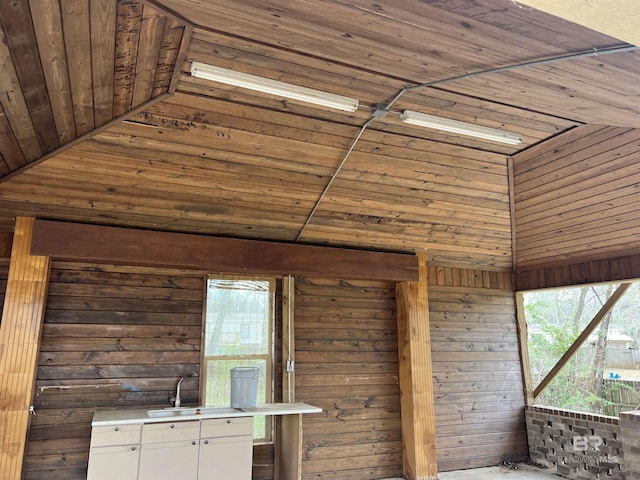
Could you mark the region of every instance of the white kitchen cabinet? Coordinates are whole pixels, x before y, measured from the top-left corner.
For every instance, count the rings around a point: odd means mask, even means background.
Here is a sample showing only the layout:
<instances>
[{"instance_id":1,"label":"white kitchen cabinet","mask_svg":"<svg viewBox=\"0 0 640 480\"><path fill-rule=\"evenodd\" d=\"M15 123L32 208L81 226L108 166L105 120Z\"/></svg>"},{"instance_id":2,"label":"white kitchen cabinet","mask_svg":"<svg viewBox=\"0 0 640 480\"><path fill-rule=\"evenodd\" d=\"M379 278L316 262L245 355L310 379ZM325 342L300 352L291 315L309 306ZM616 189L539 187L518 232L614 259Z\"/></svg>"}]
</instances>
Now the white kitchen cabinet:
<instances>
[{"instance_id":1,"label":"white kitchen cabinet","mask_svg":"<svg viewBox=\"0 0 640 480\"><path fill-rule=\"evenodd\" d=\"M139 462L141 425L116 425L95 427L92 431L91 444L87 476L87 480L136 480Z\"/></svg>"},{"instance_id":2,"label":"white kitchen cabinet","mask_svg":"<svg viewBox=\"0 0 640 480\"><path fill-rule=\"evenodd\" d=\"M253 443L253 417L241 417L239 418L226 418L202 420L198 469L199 479L216 480L239 479L251 479L252 469Z\"/></svg>"},{"instance_id":3,"label":"white kitchen cabinet","mask_svg":"<svg viewBox=\"0 0 640 480\"><path fill-rule=\"evenodd\" d=\"M263 405L249 409L238 409L207 407L173 410L112 410L98 411L94 414L89 461L88 480L219 480L251 480L253 449L253 416L264 415L280 417L276 447L279 452L279 461L276 467L276 477L285 480L299 480L301 476L302 414L323 412L320 408L302 403L282 403Z\"/></svg>"},{"instance_id":4,"label":"white kitchen cabinet","mask_svg":"<svg viewBox=\"0 0 640 480\"><path fill-rule=\"evenodd\" d=\"M199 421L143 424L140 460L140 464L138 480L198 480L198 460L200 425Z\"/></svg>"}]
</instances>

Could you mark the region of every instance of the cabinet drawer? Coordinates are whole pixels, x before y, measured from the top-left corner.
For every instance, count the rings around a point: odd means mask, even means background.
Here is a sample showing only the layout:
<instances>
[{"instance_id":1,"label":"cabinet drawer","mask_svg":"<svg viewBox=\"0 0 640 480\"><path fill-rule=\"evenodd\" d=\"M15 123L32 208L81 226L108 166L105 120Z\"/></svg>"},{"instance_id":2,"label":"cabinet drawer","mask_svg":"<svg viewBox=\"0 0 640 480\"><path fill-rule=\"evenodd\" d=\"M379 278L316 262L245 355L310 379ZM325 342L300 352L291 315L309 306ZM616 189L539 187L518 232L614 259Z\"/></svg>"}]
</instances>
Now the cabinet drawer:
<instances>
[{"instance_id":1,"label":"cabinet drawer","mask_svg":"<svg viewBox=\"0 0 640 480\"><path fill-rule=\"evenodd\" d=\"M204 438L235 436L244 435L253 435L253 417L235 417L233 418L226 418L206 419L202 420L201 433L201 437Z\"/></svg>"},{"instance_id":2,"label":"cabinet drawer","mask_svg":"<svg viewBox=\"0 0 640 480\"><path fill-rule=\"evenodd\" d=\"M176 422L156 423L144 424L142 431L142 444L149 443L165 442L187 440L198 440L200 427L198 421L187 421L183 422Z\"/></svg>"},{"instance_id":3,"label":"cabinet drawer","mask_svg":"<svg viewBox=\"0 0 640 480\"><path fill-rule=\"evenodd\" d=\"M140 437L141 425L137 424L138 425L125 425L101 426L93 427L91 437L91 447L100 446L119 445L138 444L140 441Z\"/></svg>"}]
</instances>

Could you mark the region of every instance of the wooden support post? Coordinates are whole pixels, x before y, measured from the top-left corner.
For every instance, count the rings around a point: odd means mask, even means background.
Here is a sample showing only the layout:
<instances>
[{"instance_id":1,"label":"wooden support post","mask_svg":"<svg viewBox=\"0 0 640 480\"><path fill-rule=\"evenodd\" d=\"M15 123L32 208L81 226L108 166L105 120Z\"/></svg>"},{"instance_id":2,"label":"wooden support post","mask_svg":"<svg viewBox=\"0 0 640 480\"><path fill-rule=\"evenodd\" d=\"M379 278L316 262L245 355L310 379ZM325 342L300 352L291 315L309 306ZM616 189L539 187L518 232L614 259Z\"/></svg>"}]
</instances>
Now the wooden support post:
<instances>
[{"instance_id":1,"label":"wooden support post","mask_svg":"<svg viewBox=\"0 0 640 480\"><path fill-rule=\"evenodd\" d=\"M280 434L276 446L276 464L277 462L276 477L277 480L300 480L302 473L302 414L290 414L290 415L277 416Z\"/></svg>"},{"instance_id":2,"label":"wooden support post","mask_svg":"<svg viewBox=\"0 0 640 480\"><path fill-rule=\"evenodd\" d=\"M632 283L622 283L611 296L577 338L535 389L533 393L534 401L544 390L566 364L602 321L619 300L630 287Z\"/></svg>"},{"instance_id":3,"label":"wooden support post","mask_svg":"<svg viewBox=\"0 0 640 480\"><path fill-rule=\"evenodd\" d=\"M396 289L399 355L404 475L411 480L437 480L437 471L435 419L432 373L429 314L428 308L427 279L428 271L425 253L418 253L419 280L399 283Z\"/></svg>"},{"instance_id":4,"label":"wooden support post","mask_svg":"<svg viewBox=\"0 0 640 480\"><path fill-rule=\"evenodd\" d=\"M299 480L301 476L302 450L302 415L275 416L276 434L274 468L274 480ZM283 373L282 402L295 403L295 377L293 368L295 363L294 328L294 278L286 275L283 279L282 308L282 357Z\"/></svg>"},{"instance_id":5,"label":"wooden support post","mask_svg":"<svg viewBox=\"0 0 640 480\"><path fill-rule=\"evenodd\" d=\"M50 264L49 257L38 257L30 255L30 249L34 219L18 217L16 221L11 260L0 329L0 477L4 480L20 480L22 472L24 453L29 422L29 408L32 400L47 290Z\"/></svg>"},{"instance_id":6,"label":"wooden support post","mask_svg":"<svg viewBox=\"0 0 640 480\"><path fill-rule=\"evenodd\" d=\"M523 386L527 405L533 404L534 401L530 362L528 346L528 329L525 316L524 299L524 294L521 292L516 292L517 325L518 333L521 364L521 369L523 377Z\"/></svg>"}]
</instances>

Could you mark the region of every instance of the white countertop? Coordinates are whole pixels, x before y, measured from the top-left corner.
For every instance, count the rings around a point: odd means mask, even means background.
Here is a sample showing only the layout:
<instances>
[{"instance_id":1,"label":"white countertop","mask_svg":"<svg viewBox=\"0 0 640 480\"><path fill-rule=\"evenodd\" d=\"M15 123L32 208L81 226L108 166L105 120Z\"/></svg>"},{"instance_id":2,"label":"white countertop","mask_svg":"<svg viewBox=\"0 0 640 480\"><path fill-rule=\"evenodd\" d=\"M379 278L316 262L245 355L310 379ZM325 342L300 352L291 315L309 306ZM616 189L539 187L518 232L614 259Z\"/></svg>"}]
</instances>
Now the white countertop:
<instances>
[{"instance_id":1,"label":"white countertop","mask_svg":"<svg viewBox=\"0 0 640 480\"><path fill-rule=\"evenodd\" d=\"M185 407L178 409L133 409L111 410L99 410L95 412L91 426L102 426L149 423L169 422L215 418L224 418L254 416L320 413L323 409L304 403L274 403L261 405L251 408L236 409L228 407ZM160 416L150 416L148 411L155 412ZM200 412L196 413L199 408Z\"/></svg>"}]
</instances>

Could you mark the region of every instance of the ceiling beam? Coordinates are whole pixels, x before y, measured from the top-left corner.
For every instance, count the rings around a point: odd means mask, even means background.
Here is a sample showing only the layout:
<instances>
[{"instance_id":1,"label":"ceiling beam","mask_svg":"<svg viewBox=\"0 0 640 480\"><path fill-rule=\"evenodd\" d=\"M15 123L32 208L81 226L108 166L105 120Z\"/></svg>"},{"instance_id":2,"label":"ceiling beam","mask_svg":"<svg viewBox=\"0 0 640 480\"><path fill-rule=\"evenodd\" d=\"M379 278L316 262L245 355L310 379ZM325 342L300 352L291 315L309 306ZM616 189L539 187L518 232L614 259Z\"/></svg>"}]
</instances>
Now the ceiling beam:
<instances>
[{"instance_id":1,"label":"ceiling beam","mask_svg":"<svg viewBox=\"0 0 640 480\"><path fill-rule=\"evenodd\" d=\"M53 259L84 262L164 268L178 268L208 272L250 273L255 274L308 276L338 279L362 279L400 281L413 281L418 279L418 263L414 254L406 254L250 240L235 239L189 234L143 230L42 220L35 220L31 254L49 256Z\"/></svg>"}]
</instances>

